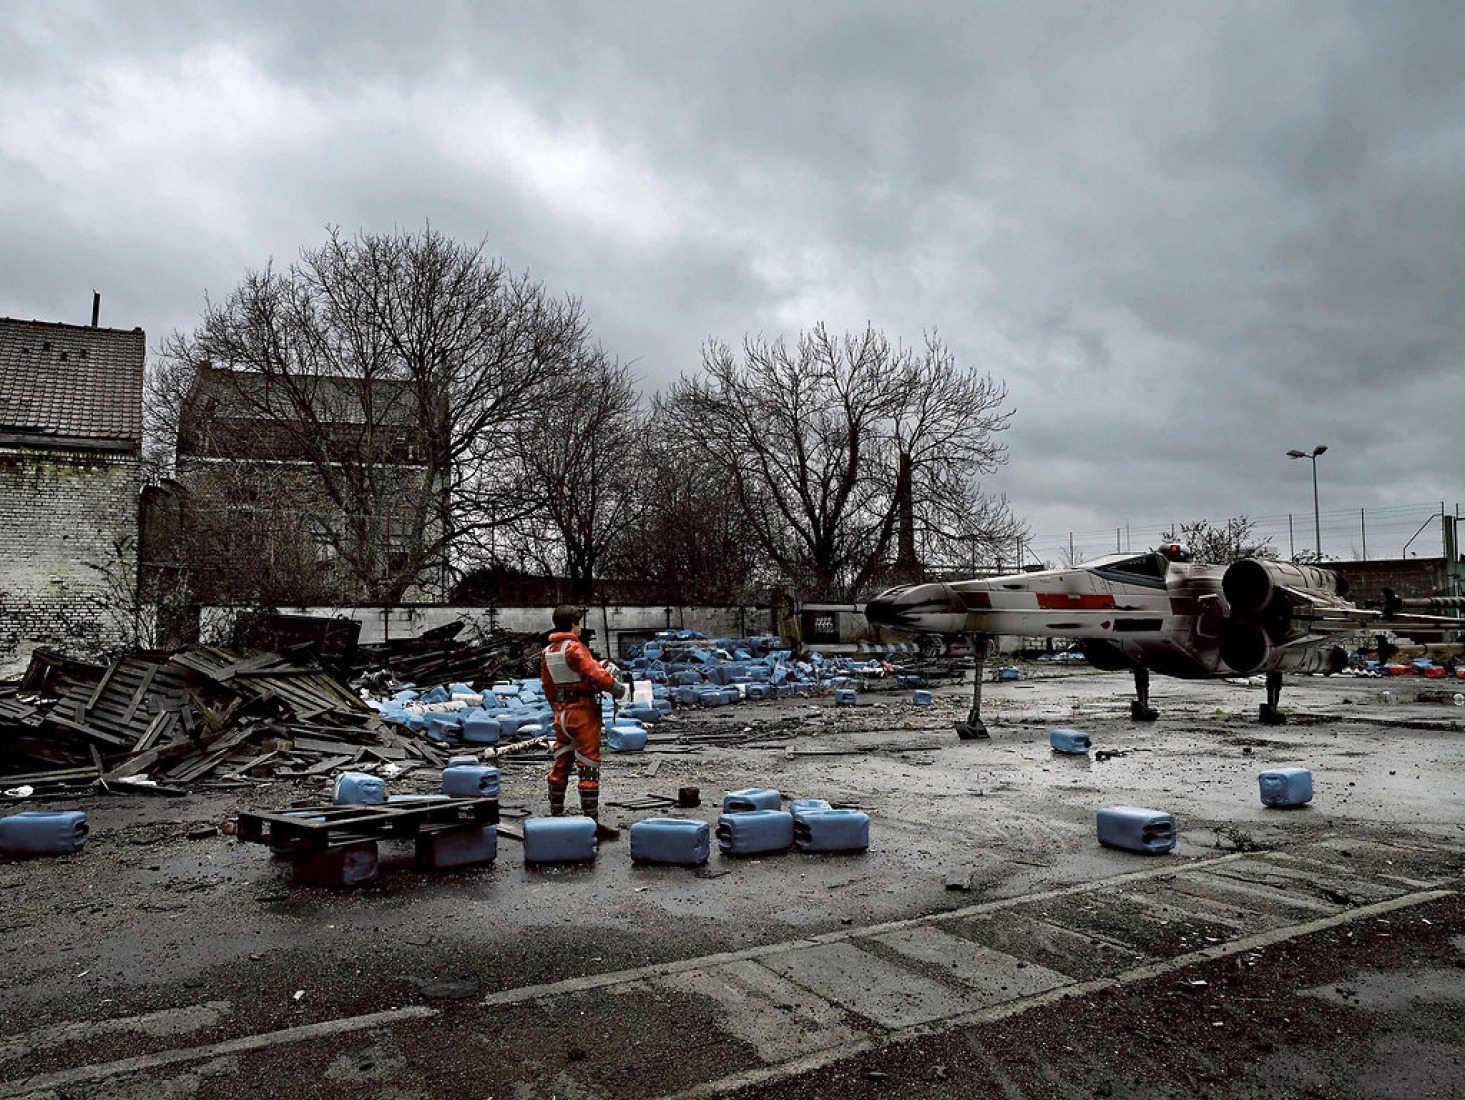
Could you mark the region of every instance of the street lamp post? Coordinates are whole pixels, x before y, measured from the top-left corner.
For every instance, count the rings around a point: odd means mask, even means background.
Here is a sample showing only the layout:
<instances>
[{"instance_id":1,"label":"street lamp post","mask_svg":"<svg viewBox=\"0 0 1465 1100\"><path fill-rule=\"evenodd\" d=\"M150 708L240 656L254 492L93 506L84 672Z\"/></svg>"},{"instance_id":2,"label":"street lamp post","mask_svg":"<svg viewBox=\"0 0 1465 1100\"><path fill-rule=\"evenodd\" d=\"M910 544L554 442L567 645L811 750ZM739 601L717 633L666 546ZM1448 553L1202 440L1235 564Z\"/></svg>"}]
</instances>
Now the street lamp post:
<instances>
[{"instance_id":1,"label":"street lamp post","mask_svg":"<svg viewBox=\"0 0 1465 1100\"><path fill-rule=\"evenodd\" d=\"M1314 494L1315 546L1317 560L1321 562L1320 515L1318 501L1318 489L1316 459L1328 449L1326 445L1316 445L1310 454L1299 450L1290 450L1286 453L1289 458L1297 459L1306 458L1310 459L1312 464L1312 478Z\"/></svg>"}]
</instances>

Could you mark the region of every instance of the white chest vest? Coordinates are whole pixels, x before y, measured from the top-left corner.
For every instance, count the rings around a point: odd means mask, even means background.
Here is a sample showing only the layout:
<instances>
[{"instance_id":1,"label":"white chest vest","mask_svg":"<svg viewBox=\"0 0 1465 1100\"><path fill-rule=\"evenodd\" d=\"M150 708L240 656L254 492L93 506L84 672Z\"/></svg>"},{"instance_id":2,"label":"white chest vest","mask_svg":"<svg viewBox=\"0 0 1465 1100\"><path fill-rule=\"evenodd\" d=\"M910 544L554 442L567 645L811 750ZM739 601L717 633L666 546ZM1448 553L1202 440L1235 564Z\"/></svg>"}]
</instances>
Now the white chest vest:
<instances>
[{"instance_id":1,"label":"white chest vest","mask_svg":"<svg viewBox=\"0 0 1465 1100\"><path fill-rule=\"evenodd\" d=\"M546 647L544 654L545 665L554 684L564 686L583 683L584 679L569 663L563 650L571 643L566 641Z\"/></svg>"}]
</instances>

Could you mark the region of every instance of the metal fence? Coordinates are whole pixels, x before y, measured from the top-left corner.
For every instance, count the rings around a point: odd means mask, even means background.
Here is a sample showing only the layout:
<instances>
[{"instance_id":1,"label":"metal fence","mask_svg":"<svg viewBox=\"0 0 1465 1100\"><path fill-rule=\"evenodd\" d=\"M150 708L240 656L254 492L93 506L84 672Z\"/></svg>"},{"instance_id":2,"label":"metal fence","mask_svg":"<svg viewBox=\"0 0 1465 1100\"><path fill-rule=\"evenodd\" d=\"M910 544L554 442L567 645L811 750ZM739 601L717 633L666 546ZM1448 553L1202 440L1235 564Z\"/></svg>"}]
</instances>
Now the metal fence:
<instances>
[{"instance_id":1,"label":"metal fence","mask_svg":"<svg viewBox=\"0 0 1465 1100\"><path fill-rule=\"evenodd\" d=\"M1252 525L1252 542L1270 546L1283 559L1314 552L1319 535L1323 560L1354 561L1443 556L1444 549L1442 516L1461 517L1461 506L1436 501L1365 509L1326 510L1265 516L1247 515ZM1110 528L1082 531L1038 533L1024 544L1023 553L1025 564L1082 562L1107 553L1141 551L1157 546L1166 532L1179 531L1181 525L1204 520L1221 529L1230 517L1212 518L1178 514L1171 517L1155 517L1141 521L1127 520Z\"/></svg>"}]
</instances>

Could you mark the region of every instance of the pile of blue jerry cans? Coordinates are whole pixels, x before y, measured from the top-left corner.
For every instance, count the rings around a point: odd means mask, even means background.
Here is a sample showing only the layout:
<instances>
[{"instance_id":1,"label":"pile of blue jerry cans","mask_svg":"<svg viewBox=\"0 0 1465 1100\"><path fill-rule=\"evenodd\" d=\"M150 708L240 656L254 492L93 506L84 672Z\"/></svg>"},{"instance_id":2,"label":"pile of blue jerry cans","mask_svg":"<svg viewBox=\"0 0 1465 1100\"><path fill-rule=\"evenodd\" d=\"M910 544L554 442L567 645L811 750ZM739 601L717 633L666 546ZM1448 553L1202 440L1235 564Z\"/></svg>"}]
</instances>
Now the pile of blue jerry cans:
<instances>
[{"instance_id":1,"label":"pile of blue jerry cans","mask_svg":"<svg viewBox=\"0 0 1465 1100\"><path fill-rule=\"evenodd\" d=\"M862 676L886 671L880 661L810 655L809 660L795 660L780 638L762 635L712 639L694 631L663 631L641 646L633 646L621 667L626 676L648 688L634 700L616 705L607 694L601 694L605 747L612 752L644 751L650 727L679 707L718 707L816 692L832 692L836 706L855 706ZM538 676L497 682L481 690L464 683L405 688L389 699L367 702L385 719L404 726L443 746L493 746L552 735L552 711ZM919 705L930 704L930 693L917 691L912 698Z\"/></svg>"},{"instance_id":2,"label":"pile of blue jerry cans","mask_svg":"<svg viewBox=\"0 0 1465 1100\"><path fill-rule=\"evenodd\" d=\"M694 819L662 817L645 819L630 825L630 858L637 864L695 867L707 863L715 836L720 853L730 857L780 853L792 848L808 854L846 854L866 851L869 846L869 815L857 809L833 808L828 801L816 799L792 800L784 810L781 792L767 788L751 788L727 793L715 829L706 822ZM528 818L524 823L525 861L530 864L585 863L598 856L595 823L585 816Z\"/></svg>"},{"instance_id":3,"label":"pile of blue jerry cans","mask_svg":"<svg viewBox=\"0 0 1465 1100\"><path fill-rule=\"evenodd\" d=\"M742 856L780 852L792 847L807 853L848 853L865 851L869 846L869 815L857 809L834 809L827 801L816 799L792 800L784 811L781 792L766 788L752 788L728 793L725 797L716 830L719 848L725 855Z\"/></svg>"}]
</instances>

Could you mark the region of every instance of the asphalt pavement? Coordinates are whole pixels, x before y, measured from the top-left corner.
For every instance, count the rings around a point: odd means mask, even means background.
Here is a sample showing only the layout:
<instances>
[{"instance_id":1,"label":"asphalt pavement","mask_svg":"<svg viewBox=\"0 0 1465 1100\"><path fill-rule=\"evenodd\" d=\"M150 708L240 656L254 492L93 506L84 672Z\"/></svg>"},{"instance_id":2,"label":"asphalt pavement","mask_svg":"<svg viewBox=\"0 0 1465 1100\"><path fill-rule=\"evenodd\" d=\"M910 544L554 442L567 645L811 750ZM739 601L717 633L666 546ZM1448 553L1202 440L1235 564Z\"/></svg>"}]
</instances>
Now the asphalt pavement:
<instances>
[{"instance_id":1,"label":"asphalt pavement","mask_svg":"<svg viewBox=\"0 0 1465 1100\"><path fill-rule=\"evenodd\" d=\"M971 687L939 687L932 707L917 707L906 692L862 691L860 707L836 707L829 697L762 702L674 717L660 731L717 732L717 745L686 743L608 759L604 797L613 804L699 787L704 804L691 811L609 808L623 823L673 813L715 822L723 792L752 786L862 807L871 815L871 849L859 855L719 856L700 869L633 866L624 840L604 844L593 865L532 869L506 836L493 865L431 873L385 843L379 882L354 891L297 885L267 849L214 831L241 808L280 808L320 793L282 782L241 790L200 790L183 799L89 798L92 840L80 855L1 865L0 1096L559 1097L762 1096L1464 1096L1465 923L1458 892L1465 863L1465 710L1415 697L1414 685L1363 679L1297 677L1284 692L1287 726L1259 726L1257 683L1155 681L1156 724L1129 721L1127 676L1031 665L1019 681L984 686L991 742L960 742L951 731ZM1175 815L1175 851L1152 857L1098 845L1095 812L1131 804ZM1257 773L1284 765L1310 768L1316 795L1305 808L1278 810L1260 804ZM541 760L504 765L505 824L543 810ZM1053 727L1082 728L1105 755L1064 756L1048 747Z\"/></svg>"}]
</instances>

